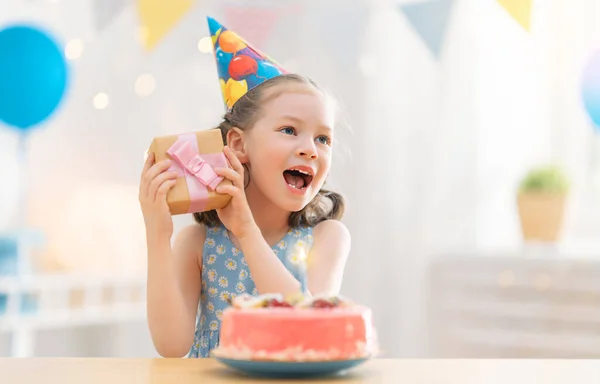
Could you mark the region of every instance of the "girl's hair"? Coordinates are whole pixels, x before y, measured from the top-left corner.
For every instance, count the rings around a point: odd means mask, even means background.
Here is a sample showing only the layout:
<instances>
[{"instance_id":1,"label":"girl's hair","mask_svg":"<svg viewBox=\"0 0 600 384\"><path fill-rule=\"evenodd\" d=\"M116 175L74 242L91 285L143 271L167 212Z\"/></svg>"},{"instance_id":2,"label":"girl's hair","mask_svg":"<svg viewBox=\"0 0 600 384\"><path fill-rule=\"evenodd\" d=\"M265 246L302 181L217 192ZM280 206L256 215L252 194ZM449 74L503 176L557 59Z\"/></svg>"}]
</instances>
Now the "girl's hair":
<instances>
[{"instance_id":1,"label":"girl's hair","mask_svg":"<svg viewBox=\"0 0 600 384\"><path fill-rule=\"evenodd\" d=\"M285 74L273 78L252 89L239 99L231 110L225 114L223 120L217 127L221 132L224 143L228 132L231 128L236 127L242 130L251 129L261 115L261 104L265 102L265 92L269 89L284 83L293 83L309 85L324 93L311 79L295 74ZM323 221L330 219L341 220L345 207L344 198L338 193L321 188L315 197L300 211L291 213L288 222L290 227L295 228L301 226L314 226ZM216 226L222 224L215 210L210 211L195 213L193 215L196 222L210 226ZM272 93L269 98L272 98L282 93ZM249 177L248 169L244 163L246 173Z\"/></svg>"}]
</instances>

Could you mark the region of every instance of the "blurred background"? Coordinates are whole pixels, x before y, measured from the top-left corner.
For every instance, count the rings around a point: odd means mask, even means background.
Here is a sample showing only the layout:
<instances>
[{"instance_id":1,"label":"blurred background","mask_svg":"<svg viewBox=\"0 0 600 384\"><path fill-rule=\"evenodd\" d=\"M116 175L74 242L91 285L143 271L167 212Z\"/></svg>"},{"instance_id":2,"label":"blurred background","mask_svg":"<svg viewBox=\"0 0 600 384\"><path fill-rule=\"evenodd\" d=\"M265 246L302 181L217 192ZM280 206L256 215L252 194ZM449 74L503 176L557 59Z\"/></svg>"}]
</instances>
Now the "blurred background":
<instances>
[{"instance_id":1,"label":"blurred background","mask_svg":"<svg viewBox=\"0 0 600 384\"><path fill-rule=\"evenodd\" d=\"M229 1L225 0L0 0L0 356L81 356L156 357L145 319L145 237L136 191L145 153L153 137L215 127L224 112L206 20L209 14L288 68L313 78L338 98L341 110L330 186L346 194L349 208L344 220L352 232L353 243L342 293L372 307L386 357L599 357L600 345L600 117L600 3L595 0L362 0ZM190 216L175 217L176 230L193 221ZM32 102L15 106L14 101L25 94Z\"/></svg>"}]
</instances>

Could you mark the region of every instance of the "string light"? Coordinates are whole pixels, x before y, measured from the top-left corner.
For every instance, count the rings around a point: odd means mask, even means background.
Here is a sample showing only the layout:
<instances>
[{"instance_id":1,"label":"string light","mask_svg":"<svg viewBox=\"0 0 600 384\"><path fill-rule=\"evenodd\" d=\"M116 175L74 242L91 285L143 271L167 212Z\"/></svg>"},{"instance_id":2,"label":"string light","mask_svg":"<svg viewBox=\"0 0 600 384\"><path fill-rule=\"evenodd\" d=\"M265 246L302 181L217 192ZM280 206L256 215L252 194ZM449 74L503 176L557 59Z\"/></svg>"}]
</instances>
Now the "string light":
<instances>
[{"instance_id":1,"label":"string light","mask_svg":"<svg viewBox=\"0 0 600 384\"><path fill-rule=\"evenodd\" d=\"M156 87L156 82L154 76L151 74L141 74L137 79L135 83L135 91L139 96L143 97L148 96L153 93Z\"/></svg>"},{"instance_id":2,"label":"string light","mask_svg":"<svg viewBox=\"0 0 600 384\"><path fill-rule=\"evenodd\" d=\"M504 288L511 286L515 281L515 275L513 271L509 270L504 270L506 271L501 272L498 278L498 284L502 287L506 287Z\"/></svg>"},{"instance_id":3,"label":"string light","mask_svg":"<svg viewBox=\"0 0 600 384\"><path fill-rule=\"evenodd\" d=\"M107 94L102 92L97 94L96 94L94 98L93 99L93 104L96 109L101 110L105 109L108 106L109 102L109 98Z\"/></svg>"},{"instance_id":4,"label":"string light","mask_svg":"<svg viewBox=\"0 0 600 384\"><path fill-rule=\"evenodd\" d=\"M136 38L138 42L138 43L143 44L146 42L149 33L147 28L143 26L142 26L138 28Z\"/></svg>"},{"instance_id":5,"label":"string light","mask_svg":"<svg viewBox=\"0 0 600 384\"><path fill-rule=\"evenodd\" d=\"M198 50L203 53L209 53L211 52L213 47L212 38L210 37L204 37L199 40L198 45Z\"/></svg>"},{"instance_id":6,"label":"string light","mask_svg":"<svg viewBox=\"0 0 600 384\"><path fill-rule=\"evenodd\" d=\"M550 288L551 282L551 277L546 274L542 274L538 276L537 276L535 280L535 289L539 291L546 291Z\"/></svg>"},{"instance_id":7,"label":"string light","mask_svg":"<svg viewBox=\"0 0 600 384\"><path fill-rule=\"evenodd\" d=\"M80 57L83 51L84 45L82 40L80 39L74 39L70 41L69 41L65 47L65 54L66 58L70 60L74 60Z\"/></svg>"}]
</instances>

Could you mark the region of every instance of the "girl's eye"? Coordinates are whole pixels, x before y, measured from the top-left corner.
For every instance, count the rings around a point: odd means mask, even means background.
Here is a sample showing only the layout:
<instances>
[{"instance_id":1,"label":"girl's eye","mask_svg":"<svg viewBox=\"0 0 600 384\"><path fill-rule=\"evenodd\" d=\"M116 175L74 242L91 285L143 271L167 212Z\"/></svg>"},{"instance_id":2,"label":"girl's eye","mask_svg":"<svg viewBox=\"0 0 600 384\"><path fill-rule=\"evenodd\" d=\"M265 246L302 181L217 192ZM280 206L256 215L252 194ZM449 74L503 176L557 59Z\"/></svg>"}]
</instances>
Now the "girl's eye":
<instances>
[{"instance_id":1,"label":"girl's eye","mask_svg":"<svg viewBox=\"0 0 600 384\"><path fill-rule=\"evenodd\" d=\"M285 127L281 129L280 132L287 134L293 135L295 132L295 130L291 127Z\"/></svg>"},{"instance_id":2,"label":"girl's eye","mask_svg":"<svg viewBox=\"0 0 600 384\"><path fill-rule=\"evenodd\" d=\"M318 138L317 136L317 141L318 141L322 144L326 145L330 145L331 143L331 139L329 137L325 136L319 136Z\"/></svg>"}]
</instances>

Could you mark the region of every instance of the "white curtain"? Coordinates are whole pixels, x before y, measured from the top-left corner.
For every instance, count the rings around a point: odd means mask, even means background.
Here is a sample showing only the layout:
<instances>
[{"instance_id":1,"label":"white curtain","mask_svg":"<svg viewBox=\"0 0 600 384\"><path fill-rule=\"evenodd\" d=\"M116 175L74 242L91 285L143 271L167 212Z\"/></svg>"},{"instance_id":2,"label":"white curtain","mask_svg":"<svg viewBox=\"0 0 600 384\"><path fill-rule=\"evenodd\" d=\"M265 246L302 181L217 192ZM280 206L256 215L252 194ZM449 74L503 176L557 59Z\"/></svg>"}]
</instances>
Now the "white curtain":
<instances>
[{"instance_id":1,"label":"white curtain","mask_svg":"<svg viewBox=\"0 0 600 384\"><path fill-rule=\"evenodd\" d=\"M361 159L366 185L371 186L372 195L363 197L354 232L354 252L346 287L354 296L364 297L374 308L385 351L391 356L430 356L427 347L426 318L428 266L433 259L450 253L471 254L522 252L523 248L515 202L515 192L521 177L533 166L554 163L564 167L574 183L563 238L559 249L568 254L599 254L599 193L590 186L592 147L597 140L581 104L580 77L585 60L592 50L600 48L600 6L593 0L568 1L550 0L534 2L531 31L527 32L495 1L460 0L455 2L441 60L435 62L402 15L396 12L397 4L383 2L373 7L364 48L372 70L367 77L367 95L364 106L365 156Z\"/></svg>"}]
</instances>

